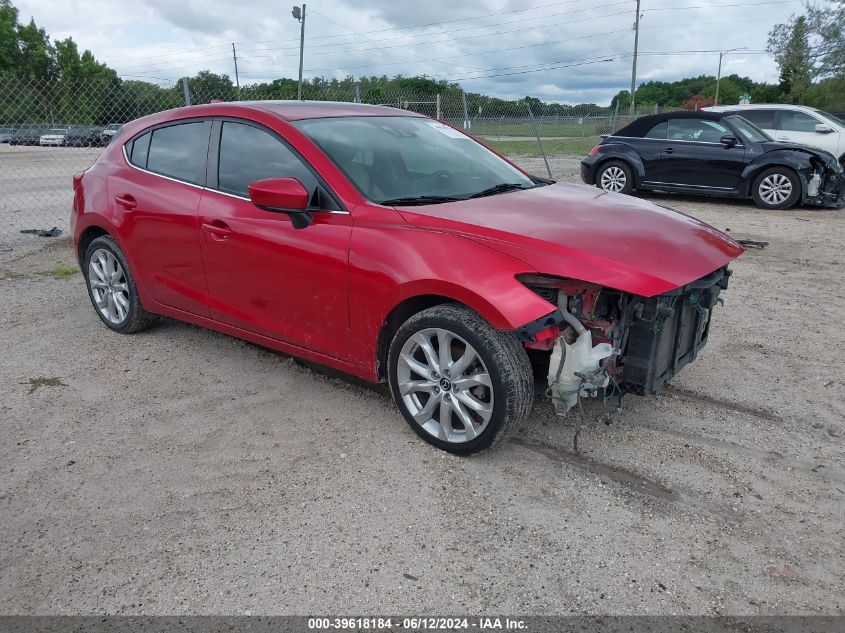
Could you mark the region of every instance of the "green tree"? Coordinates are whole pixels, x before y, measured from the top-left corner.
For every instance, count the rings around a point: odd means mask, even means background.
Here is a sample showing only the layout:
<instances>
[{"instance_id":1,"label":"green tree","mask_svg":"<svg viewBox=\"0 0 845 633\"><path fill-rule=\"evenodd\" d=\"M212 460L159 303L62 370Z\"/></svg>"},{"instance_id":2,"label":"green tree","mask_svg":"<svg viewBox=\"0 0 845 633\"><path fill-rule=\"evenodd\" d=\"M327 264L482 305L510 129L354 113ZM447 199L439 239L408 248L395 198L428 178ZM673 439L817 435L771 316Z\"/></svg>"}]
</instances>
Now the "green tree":
<instances>
[{"instance_id":1,"label":"green tree","mask_svg":"<svg viewBox=\"0 0 845 633\"><path fill-rule=\"evenodd\" d=\"M20 52L18 44L18 10L11 4L9 0L0 0L0 76L13 76L20 62Z\"/></svg>"},{"instance_id":2,"label":"green tree","mask_svg":"<svg viewBox=\"0 0 845 633\"><path fill-rule=\"evenodd\" d=\"M17 31L20 54L20 61L17 74L22 78L30 80L49 80L55 78L56 70L55 51L45 30L38 27L32 19L28 25L19 25Z\"/></svg>"},{"instance_id":3,"label":"green tree","mask_svg":"<svg viewBox=\"0 0 845 633\"><path fill-rule=\"evenodd\" d=\"M789 22L773 27L769 37L768 50L774 57L780 69L780 87L787 101L794 103L800 103L810 84L814 73L813 62L809 45L810 32L806 16L800 16Z\"/></svg>"}]
</instances>

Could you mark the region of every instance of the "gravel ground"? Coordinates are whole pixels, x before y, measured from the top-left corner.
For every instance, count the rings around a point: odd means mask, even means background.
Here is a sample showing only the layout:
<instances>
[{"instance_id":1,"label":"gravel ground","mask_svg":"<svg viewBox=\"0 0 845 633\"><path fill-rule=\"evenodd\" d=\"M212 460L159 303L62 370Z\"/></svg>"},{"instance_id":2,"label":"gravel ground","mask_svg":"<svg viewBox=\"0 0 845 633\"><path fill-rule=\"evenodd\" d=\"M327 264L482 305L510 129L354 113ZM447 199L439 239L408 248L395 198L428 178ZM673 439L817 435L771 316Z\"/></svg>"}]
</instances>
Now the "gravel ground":
<instances>
[{"instance_id":1,"label":"gravel ground","mask_svg":"<svg viewBox=\"0 0 845 633\"><path fill-rule=\"evenodd\" d=\"M477 613L566 614L845 614L845 459L841 316L845 310L845 214L827 211L760 212L748 203L650 195L651 199L703 219L733 235L772 242L768 249L747 252L736 264L725 307L717 308L711 342L662 396L628 399L608 426L599 407L588 407L577 456L571 451L575 421L554 417L547 401L536 403L529 425L503 447L466 460L425 446L406 425L383 390L299 364L292 359L225 336L169 320L136 336L109 333L92 312L79 273L67 275L74 262L66 241L56 241L37 253L19 252L0 267L0 433L0 614L189 614ZM555 175L574 178L577 159L552 159Z\"/></svg>"}]
</instances>

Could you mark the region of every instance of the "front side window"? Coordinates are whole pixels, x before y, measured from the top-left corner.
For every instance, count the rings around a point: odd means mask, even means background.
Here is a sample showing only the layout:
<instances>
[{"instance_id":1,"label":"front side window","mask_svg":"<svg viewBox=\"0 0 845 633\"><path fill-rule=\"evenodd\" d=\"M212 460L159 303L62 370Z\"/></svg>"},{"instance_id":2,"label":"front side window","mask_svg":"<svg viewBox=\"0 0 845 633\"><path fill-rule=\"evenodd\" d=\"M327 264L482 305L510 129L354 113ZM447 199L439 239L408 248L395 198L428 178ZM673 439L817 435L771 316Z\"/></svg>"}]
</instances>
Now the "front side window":
<instances>
[{"instance_id":1,"label":"front side window","mask_svg":"<svg viewBox=\"0 0 845 633\"><path fill-rule=\"evenodd\" d=\"M392 116L362 116L303 120L295 122L296 126L320 147L366 197L377 202L415 198L420 200L465 198L495 187L529 188L537 185L533 180L478 142L440 122L422 117Z\"/></svg>"},{"instance_id":2,"label":"front side window","mask_svg":"<svg viewBox=\"0 0 845 633\"><path fill-rule=\"evenodd\" d=\"M694 141L700 142L719 143L722 136L730 133L727 127L716 121L701 119L688 119L670 119L668 123L668 138L671 140Z\"/></svg>"},{"instance_id":3,"label":"front side window","mask_svg":"<svg viewBox=\"0 0 845 633\"><path fill-rule=\"evenodd\" d=\"M822 122L814 117L801 111L787 110L780 111L780 124L779 129L784 131L801 132L815 132L815 126Z\"/></svg>"},{"instance_id":4,"label":"front side window","mask_svg":"<svg viewBox=\"0 0 845 633\"><path fill-rule=\"evenodd\" d=\"M253 126L236 122L224 121L222 125L220 144L220 155L218 169L218 188L222 191L233 194L248 197L248 185L255 181L268 178L295 177L310 191L316 180L309 170L293 152L279 140L265 131Z\"/></svg>"},{"instance_id":5,"label":"front side window","mask_svg":"<svg viewBox=\"0 0 845 633\"><path fill-rule=\"evenodd\" d=\"M178 124L160 128L153 129L148 153L147 170L163 175L195 184L205 184L205 169L211 123L207 121Z\"/></svg>"}]
</instances>

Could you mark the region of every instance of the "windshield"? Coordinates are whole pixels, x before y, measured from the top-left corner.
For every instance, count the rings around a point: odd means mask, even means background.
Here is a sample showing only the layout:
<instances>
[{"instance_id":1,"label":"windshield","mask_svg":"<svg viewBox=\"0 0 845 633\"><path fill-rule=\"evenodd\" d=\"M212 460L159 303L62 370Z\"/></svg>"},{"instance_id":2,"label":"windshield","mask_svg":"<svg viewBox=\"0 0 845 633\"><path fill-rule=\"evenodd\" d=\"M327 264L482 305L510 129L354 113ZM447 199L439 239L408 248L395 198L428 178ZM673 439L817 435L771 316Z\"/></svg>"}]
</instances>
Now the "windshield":
<instances>
[{"instance_id":1,"label":"windshield","mask_svg":"<svg viewBox=\"0 0 845 633\"><path fill-rule=\"evenodd\" d=\"M768 134L746 118L738 115L734 115L725 118L750 142L765 142L774 140Z\"/></svg>"},{"instance_id":2,"label":"windshield","mask_svg":"<svg viewBox=\"0 0 845 633\"><path fill-rule=\"evenodd\" d=\"M537 183L494 153L472 139L444 124L427 118L400 116L369 116L304 120L293 123L320 147L367 198L378 203L397 204L427 204L465 198L478 194L491 195L509 190L537 186Z\"/></svg>"}]
</instances>

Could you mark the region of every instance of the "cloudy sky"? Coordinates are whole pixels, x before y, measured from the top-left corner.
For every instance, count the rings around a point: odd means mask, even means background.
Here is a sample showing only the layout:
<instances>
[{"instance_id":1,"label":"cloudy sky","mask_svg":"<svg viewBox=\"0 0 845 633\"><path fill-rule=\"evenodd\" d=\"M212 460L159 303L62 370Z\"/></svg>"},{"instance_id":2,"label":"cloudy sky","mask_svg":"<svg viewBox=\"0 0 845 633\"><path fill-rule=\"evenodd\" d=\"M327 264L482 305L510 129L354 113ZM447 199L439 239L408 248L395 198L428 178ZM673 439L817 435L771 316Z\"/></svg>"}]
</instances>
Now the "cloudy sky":
<instances>
[{"instance_id":1,"label":"cloudy sky","mask_svg":"<svg viewBox=\"0 0 845 633\"><path fill-rule=\"evenodd\" d=\"M531 96L568 103L591 102L606 104L618 90L630 87L635 0L313 0L307 4L305 76L424 75L458 82L468 90L509 97ZM205 69L234 75L230 43L236 42L242 84L298 74L299 25L290 14L289 3L271 0L13 0L25 22L32 16L55 40L70 36L129 79L170 80ZM756 53L765 48L769 28L801 10L801 0L642 0L638 82L717 73L718 50L745 47L724 57L723 74L739 73L760 81L776 81L777 70L769 55Z\"/></svg>"}]
</instances>

